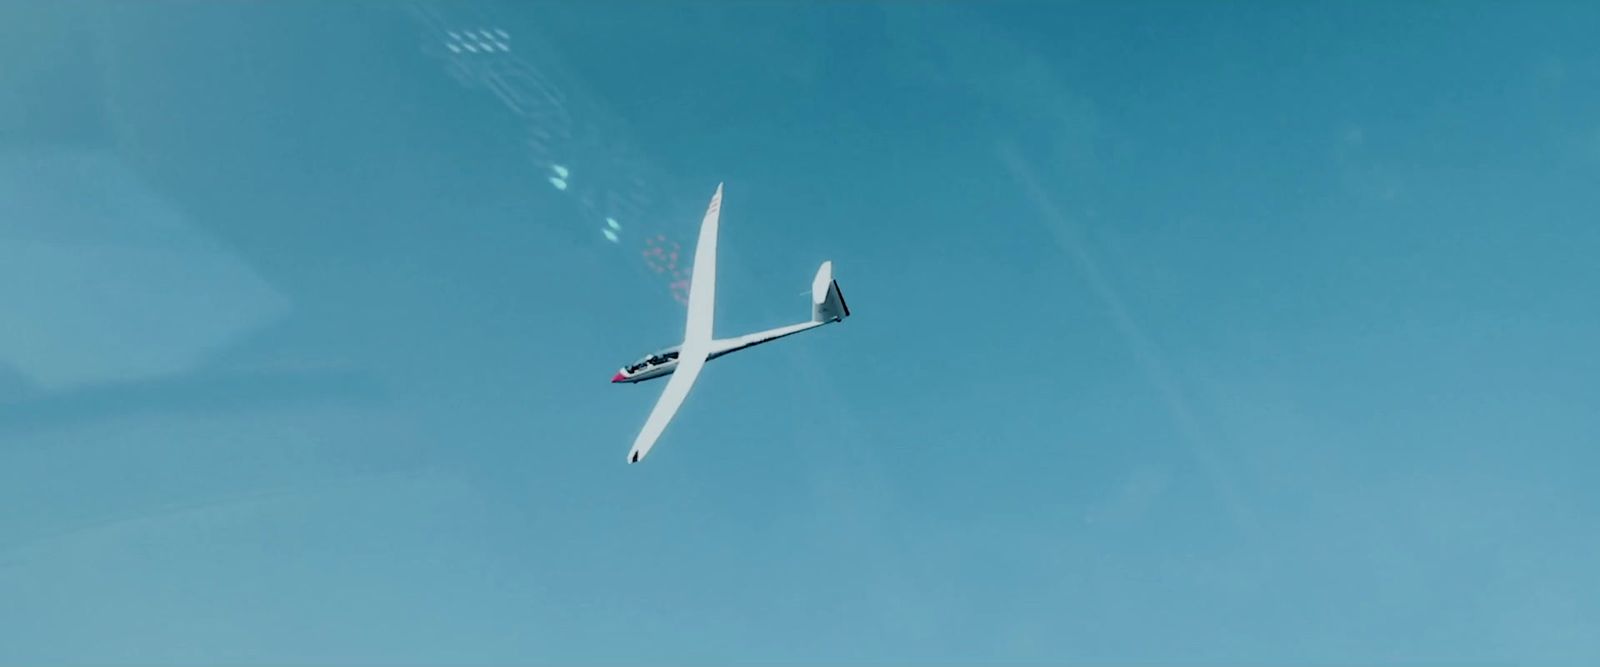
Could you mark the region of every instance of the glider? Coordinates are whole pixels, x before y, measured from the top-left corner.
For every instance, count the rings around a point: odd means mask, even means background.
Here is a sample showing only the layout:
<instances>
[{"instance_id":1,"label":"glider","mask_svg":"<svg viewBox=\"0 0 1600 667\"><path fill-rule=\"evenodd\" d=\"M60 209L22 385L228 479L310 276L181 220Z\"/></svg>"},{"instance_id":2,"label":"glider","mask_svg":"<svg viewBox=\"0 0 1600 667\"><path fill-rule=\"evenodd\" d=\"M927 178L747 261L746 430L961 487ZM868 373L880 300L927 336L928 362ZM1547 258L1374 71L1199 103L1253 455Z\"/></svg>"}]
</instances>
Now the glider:
<instances>
[{"instance_id":1,"label":"glider","mask_svg":"<svg viewBox=\"0 0 1600 667\"><path fill-rule=\"evenodd\" d=\"M832 323L841 322L850 314L837 282L833 279L831 260L822 263L812 283L812 311L811 320L728 339L713 339L712 325L715 297L717 236L723 188L719 183L703 219L691 271L685 334L682 343L653 353L619 370L612 379L612 383L635 383L670 375L668 382L632 446L628 458L630 464L642 460L654 445L685 399L706 362L730 353Z\"/></svg>"}]
</instances>

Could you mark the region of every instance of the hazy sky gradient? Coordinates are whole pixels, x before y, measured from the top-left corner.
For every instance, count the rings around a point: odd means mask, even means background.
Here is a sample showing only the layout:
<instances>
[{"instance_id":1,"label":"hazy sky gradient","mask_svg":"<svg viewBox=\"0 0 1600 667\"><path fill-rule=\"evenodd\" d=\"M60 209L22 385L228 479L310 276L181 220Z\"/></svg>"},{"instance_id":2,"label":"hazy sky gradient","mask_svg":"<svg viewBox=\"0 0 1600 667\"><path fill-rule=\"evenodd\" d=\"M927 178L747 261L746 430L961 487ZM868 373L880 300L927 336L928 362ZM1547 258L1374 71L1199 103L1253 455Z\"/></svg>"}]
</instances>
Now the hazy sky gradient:
<instances>
[{"instance_id":1,"label":"hazy sky gradient","mask_svg":"<svg viewBox=\"0 0 1600 667\"><path fill-rule=\"evenodd\" d=\"M1600 660L1600 352L1600 5L1373 2L1340 7L1267 3L438 3L105 2L0 4L0 467L0 663L45 665L901 663L1196 664L1592 664ZM681 337L683 308L644 252L676 241L686 253L716 183L726 182L716 332L728 336L805 319L811 274L830 258L855 316L847 322L713 362L647 462L626 466L626 451L662 384L609 384L614 369ZM487 30L508 50L460 54L460 29Z\"/></svg>"}]
</instances>

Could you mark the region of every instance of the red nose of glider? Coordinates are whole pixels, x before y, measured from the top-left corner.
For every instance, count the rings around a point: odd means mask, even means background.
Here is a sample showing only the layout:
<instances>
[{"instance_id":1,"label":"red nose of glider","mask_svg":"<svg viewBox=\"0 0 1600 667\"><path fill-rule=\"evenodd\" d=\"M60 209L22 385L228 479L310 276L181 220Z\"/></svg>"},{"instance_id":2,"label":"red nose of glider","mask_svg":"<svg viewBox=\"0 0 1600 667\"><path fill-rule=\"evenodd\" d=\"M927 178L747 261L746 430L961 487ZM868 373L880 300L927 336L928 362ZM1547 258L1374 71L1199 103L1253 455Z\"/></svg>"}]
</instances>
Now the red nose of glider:
<instances>
[{"instance_id":1,"label":"red nose of glider","mask_svg":"<svg viewBox=\"0 0 1600 667\"><path fill-rule=\"evenodd\" d=\"M614 376L610 382L616 383L624 381L626 378L621 372L617 372Z\"/></svg>"}]
</instances>

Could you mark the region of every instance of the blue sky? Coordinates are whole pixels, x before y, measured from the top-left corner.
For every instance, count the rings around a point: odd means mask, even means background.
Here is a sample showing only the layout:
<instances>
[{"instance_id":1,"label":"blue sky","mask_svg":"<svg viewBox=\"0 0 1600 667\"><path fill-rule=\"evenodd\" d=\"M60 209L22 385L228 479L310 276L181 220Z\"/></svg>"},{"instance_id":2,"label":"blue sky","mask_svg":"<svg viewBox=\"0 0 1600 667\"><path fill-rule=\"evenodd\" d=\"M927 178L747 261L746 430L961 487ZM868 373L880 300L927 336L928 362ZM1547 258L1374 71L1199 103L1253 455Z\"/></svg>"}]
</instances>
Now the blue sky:
<instances>
[{"instance_id":1,"label":"blue sky","mask_svg":"<svg viewBox=\"0 0 1600 667\"><path fill-rule=\"evenodd\" d=\"M14 3L0 9L0 664L1591 664L1600 657L1600 10L1579 4L1407 3L1337 8L1262 3ZM710 365L659 447L642 466L623 462L660 386L606 381L618 366L675 341L683 330L673 271L682 271L705 200L725 181L717 323L720 335L796 322L813 271L826 258L856 315L844 323ZM645 253L681 244L684 261L653 267Z\"/></svg>"}]
</instances>

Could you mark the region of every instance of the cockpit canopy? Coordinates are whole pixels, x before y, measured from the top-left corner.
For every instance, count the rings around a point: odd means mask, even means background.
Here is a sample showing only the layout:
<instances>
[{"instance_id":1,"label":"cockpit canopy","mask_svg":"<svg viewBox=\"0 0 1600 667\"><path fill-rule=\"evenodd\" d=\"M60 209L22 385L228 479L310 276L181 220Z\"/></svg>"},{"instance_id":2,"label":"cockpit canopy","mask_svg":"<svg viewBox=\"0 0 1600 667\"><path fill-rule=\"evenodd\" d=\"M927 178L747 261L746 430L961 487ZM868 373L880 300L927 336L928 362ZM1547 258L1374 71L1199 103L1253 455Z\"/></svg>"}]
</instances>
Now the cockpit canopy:
<instances>
[{"instance_id":1,"label":"cockpit canopy","mask_svg":"<svg viewBox=\"0 0 1600 667\"><path fill-rule=\"evenodd\" d=\"M625 372L630 375L652 367L657 367L676 360L679 355L679 346L674 346L651 354L626 367Z\"/></svg>"}]
</instances>

